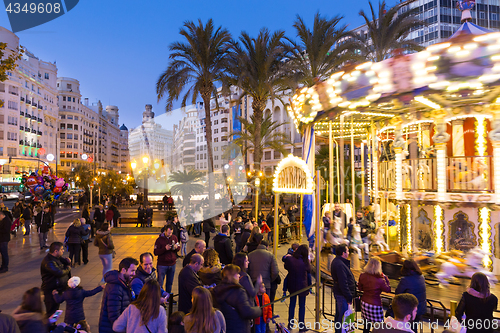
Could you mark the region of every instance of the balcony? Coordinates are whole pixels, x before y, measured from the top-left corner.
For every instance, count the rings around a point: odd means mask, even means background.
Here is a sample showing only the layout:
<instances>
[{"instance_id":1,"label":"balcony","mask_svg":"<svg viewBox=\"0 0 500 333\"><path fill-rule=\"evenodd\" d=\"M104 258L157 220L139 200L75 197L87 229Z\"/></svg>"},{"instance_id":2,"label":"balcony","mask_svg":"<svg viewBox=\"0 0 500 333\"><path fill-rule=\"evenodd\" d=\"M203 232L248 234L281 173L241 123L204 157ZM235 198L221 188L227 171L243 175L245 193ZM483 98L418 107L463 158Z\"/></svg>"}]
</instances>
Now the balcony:
<instances>
[{"instance_id":1,"label":"balcony","mask_svg":"<svg viewBox=\"0 0 500 333\"><path fill-rule=\"evenodd\" d=\"M37 143L36 146L38 148L42 148L42 145L39 143Z\"/></svg>"},{"instance_id":2,"label":"balcony","mask_svg":"<svg viewBox=\"0 0 500 333\"><path fill-rule=\"evenodd\" d=\"M24 102L25 100L25 98L24 97L20 97L21 102Z\"/></svg>"},{"instance_id":3,"label":"balcony","mask_svg":"<svg viewBox=\"0 0 500 333\"><path fill-rule=\"evenodd\" d=\"M32 143L31 146L31 147L36 148L37 146L37 144L36 143Z\"/></svg>"},{"instance_id":4,"label":"balcony","mask_svg":"<svg viewBox=\"0 0 500 333\"><path fill-rule=\"evenodd\" d=\"M42 135L42 131L37 131L37 135L40 136Z\"/></svg>"},{"instance_id":5,"label":"balcony","mask_svg":"<svg viewBox=\"0 0 500 333\"><path fill-rule=\"evenodd\" d=\"M35 134L38 132L34 129L31 129L31 133Z\"/></svg>"},{"instance_id":6,"label":"balcony","mask_svg":"<svg viewBox=\"0 0 500 333\"><path fill-rule=\"evenodd\" d=\"M18 93L13 91L9 91L10 94L17 96L20 95Z\"/></svg>"},{"instance_id":7,"label":"balcony","mask_svg":"<svg viewBox=\"0 0 500 333\"><path fill-rule=\"evenodd\" d=\"M21 131L24 131L24 126L21 126L19 127Z\"/></svg>"},{"instance_id":8,"label":"balcony","mask_svg":"<svg viewBox=\"0 0 500 333\"><path fill-rule=\"evenodd\" d=\"M31 106L32 102L30 100L26 100L26 104L30 104Z\"/></svg>"},{"instance_id":9,"label":"balcony","mask_svg":"<svg viewBox=\"0 0 500 333\"><path fill-rule=\"evenodd\" d=\"M37 118L37 120L39 123L43 123L43 119L41 118Z\"/></svg>"},{"instance_id":10,"label":"balcony","mask_svg":"<svg viewBox=\"0 0 500 333\"><path fill-rule=\"evenodd\" d=\"M32 106L36 108L38 106L37 103L33 103Z\"/></svg>"},{"instance_id":11,"label":"balcony","mask_svg":"<svg viewBox=\"0 0 500 333\"><path fill-rule=\"evenodd\" d=\"M24 116L25 115L23 111L20 111L20 116Z\"/></svg>"},{"instance_id":12,"label":"balcony","mask_svg":"<svg viewBox=\"0 0 500 333\"><path fill-rule=\"evenodd\" d=\"M24 140L20 140L19 143L20 145L24 145Z\"/></svg>"},{"instance_id":13,"label":"balcony","mask_svg":"<svg viewBox=\"0 0 500 333\"><path fill-rule=\"evenodd\" d=\"M38 105L38 109L43 110L43 106L42 105Z\"/></svg>"},{"instance_id":14,"label":"balcony","mask_svg":"<svg viewBox=\"0 0 500 333\"><path fill-rule=\"evenodd\" d=\"M25 132L30 132L31 131L30 128L26 127L25 126L25 130L24 128Z\"/></svg>"},{"instance_id":15,"label":"balcony","mask_svg":"<svg viewBox=\"0 0 500 333\"><path fill-rule=\"evenodd\" d=\"M31 115L27 113L25 115L26 118L31 119Z\"/></svg>"}]
</instances>

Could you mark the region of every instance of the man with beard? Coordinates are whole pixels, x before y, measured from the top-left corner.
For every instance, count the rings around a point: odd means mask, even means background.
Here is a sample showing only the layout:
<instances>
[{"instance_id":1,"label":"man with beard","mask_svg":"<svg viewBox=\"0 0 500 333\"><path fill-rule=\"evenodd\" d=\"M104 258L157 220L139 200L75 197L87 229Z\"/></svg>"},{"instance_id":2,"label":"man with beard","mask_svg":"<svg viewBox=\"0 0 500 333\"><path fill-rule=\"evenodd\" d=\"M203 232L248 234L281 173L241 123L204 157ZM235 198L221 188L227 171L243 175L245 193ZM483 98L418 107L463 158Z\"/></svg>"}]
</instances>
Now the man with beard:
<instances>
[{"instance_id":1,"label":"man with beard","mask_svg":"<svg viewBox=\"0 0 500 333\"><path fill-rule=\"evenodd\" d=\"M153 254L147 252L140 255L140 264L136 272L135 276L132 280L130 286L135 295L138 296L140 292L146 281L151 280L157 280L156 270L153 266ZM161 293L163 298L167 298L168 294L161 287ZM166 300L162 299L162 303Z\"/></svg>"},{"instance_id":2,"label":"man with beard","mask_svg":"<svg viewBox=\"0 0 500 333\"><path fill-rule=\"evenodd\" d=\"M47 317L49 317L59 309L59 304L54 299L52 293L54 289L61 293L67 287L67 283L71 275L71 260L68 258L63 258L64 250L64 245L60 242L53 242L49 248L49 252L42 261L40 266L42 282L41 289L44 295L44 302L45 304Z\"/></svg>"},{"instance_id":3,"label":"man with beard","mask_svg":"<svg viewBox=\"0 0 500 333\"><path fill-rule=\"evenodd\" d=\"M347 222L346 215L342 210L339 203L336 203L334 207L333 218L337 217L341 219L343 228L344 230L347 226Z\"/></svg>"},{"instance_id":4,"label":"man with beard","mask_svg":"<svg viewBox=\"0 0 500 333\"><path fill-rule=\"evenodd\" d=\"M135 275L139 263L135 258L127 257L120 262L118 271L114 270L107 272L104 277L106 284L103 294L99 322L99 333L114 333L112 327L114 323L135 297L134 293L129 286L129 284Z\"/></svg>"}]
</instances>

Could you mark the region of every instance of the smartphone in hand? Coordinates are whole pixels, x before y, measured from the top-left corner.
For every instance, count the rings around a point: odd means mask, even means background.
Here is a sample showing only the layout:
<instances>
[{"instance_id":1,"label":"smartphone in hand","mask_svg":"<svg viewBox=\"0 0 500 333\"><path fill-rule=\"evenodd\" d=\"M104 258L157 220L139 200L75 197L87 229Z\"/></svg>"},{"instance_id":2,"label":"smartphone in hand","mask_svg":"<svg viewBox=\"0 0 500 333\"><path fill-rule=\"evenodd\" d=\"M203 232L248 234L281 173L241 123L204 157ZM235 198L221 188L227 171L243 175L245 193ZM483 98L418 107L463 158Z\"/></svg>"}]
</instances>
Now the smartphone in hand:
<instances>
[{"instance_id":1,"label":"smartphone in hand","mask_svg":"<svg viewBox=\"0 0 500 333\"><path fill-rule=\"evenodd\" d=\"M63 310L57 310L50 318L49 316L49 321L50 323L54 323L57 322L57 321L59 317L63 312Z\"/></svg>"}]
</instances>

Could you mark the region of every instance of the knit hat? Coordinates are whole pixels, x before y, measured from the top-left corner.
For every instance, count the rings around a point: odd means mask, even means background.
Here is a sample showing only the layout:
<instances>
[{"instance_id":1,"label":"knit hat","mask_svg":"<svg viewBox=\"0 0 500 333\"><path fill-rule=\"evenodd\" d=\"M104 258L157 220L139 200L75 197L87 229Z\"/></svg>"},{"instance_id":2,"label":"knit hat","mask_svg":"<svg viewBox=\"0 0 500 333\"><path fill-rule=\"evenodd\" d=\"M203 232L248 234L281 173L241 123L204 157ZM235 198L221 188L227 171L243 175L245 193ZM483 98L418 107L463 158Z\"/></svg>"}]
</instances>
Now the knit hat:
<instances>
[{"instance_id":1,"label":"knit hat","mask_svg":"<svg viewBox=\"0 0 500 333\"><path fill-rule=\"evenodd\" d=\"M81 281L80 277L74 276L68 280L68 285L70 288L74 288L78 287Z\"/></svg>"}]
</instances>

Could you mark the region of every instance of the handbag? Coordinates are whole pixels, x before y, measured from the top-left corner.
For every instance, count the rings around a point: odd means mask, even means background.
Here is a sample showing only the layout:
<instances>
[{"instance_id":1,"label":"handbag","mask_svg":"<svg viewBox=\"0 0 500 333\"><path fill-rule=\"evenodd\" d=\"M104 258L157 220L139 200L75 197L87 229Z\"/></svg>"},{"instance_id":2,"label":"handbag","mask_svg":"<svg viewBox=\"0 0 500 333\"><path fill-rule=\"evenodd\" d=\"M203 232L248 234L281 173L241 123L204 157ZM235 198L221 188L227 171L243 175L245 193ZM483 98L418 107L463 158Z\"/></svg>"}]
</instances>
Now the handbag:
<instances>
[{"instance_id":1,"label":"handbag","mask_svg":"<svg viewBox=\"0 0 500 333\"><path fill-rule=\"evenodd\" d=\"M354 310L350 304L347 311L346 310L344 314L342 320L342 333L349 333L354 332L356 325Z\"/></svg>"},{"instance_id":2,"label":"handbag","mask_svg":"<svg viewBox=\"0 0 500 333\"><path fill-rule=\"evenodd\" d=\"M355 297L354 300L354 306L355 312L361 312L361 301L360 297Z\"/></svg>"}]
</instances>

